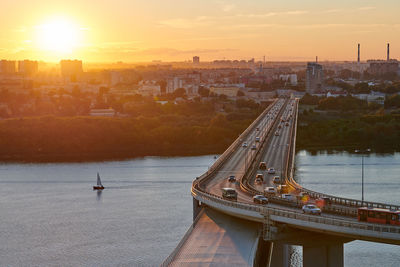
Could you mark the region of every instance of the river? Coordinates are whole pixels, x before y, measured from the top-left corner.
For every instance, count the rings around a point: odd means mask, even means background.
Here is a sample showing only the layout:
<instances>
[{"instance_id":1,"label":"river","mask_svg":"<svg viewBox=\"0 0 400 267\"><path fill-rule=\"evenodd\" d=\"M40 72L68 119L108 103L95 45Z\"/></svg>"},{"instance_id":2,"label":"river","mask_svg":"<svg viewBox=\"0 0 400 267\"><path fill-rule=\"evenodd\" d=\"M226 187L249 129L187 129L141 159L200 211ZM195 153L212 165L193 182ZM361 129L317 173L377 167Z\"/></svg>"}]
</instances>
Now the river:
<instances>
[{"instance_id":1,"label":"river","mask_svg":"<svg viewBox=\"0 0 400 267\"><path fill-rule=\"evenodd\" d=\"M214 156L180 157L167 158L149 157L131 160L91 163L65 163L43 164L4 163L0 165L0 266L158 266L175 247L191 223L192 219L192 202L190 194L191 183L194 178L204 173L214 160ZM361 156L344 153L329 154L324 152L314 155L301 150L296 156L297 179L305 186L311 189L347 197L360 198ZM380 201L400 204L399 190L400 153L381 155L372 154L365 158L365 200ZM400 247L359 241L355 241L345 245L345 266L397 266L400 261ZM100 195L91 189L95 182L98 171L106 188Z\"/></svg>"}]
</instances>

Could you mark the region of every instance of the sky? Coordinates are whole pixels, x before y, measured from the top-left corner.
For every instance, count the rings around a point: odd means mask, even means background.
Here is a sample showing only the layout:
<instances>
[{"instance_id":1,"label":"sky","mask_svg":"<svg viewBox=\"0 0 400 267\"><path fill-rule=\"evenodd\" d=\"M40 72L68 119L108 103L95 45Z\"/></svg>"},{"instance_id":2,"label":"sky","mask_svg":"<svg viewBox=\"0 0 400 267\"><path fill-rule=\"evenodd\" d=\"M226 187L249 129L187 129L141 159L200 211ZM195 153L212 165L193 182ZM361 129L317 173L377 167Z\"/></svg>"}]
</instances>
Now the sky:
<instances>
[{"instance_id":1,"label":"sky","mask_svg":"<svg viewBox=\"0 0 400 267\"><path fill-rule=\"evenodd\" d=\"M400 20L398 16L400 9L400 0L300 0L139 0L47 0L2 0L0 15L0 57L4 59L30 59L56 62L64 58L81 59L86 62L142 62L155 60L170 61L181 61L190 60L195 55L200 56L200 61L209 61L217 59L261 59L265 55L267 60L276 61L303 61L312 60L317 56L322 60L356 60L357 52L357 43L361 43L361 59L386 59L386 43L391 43L391 58L400 58Z\"/></svg>"}]
</instances>

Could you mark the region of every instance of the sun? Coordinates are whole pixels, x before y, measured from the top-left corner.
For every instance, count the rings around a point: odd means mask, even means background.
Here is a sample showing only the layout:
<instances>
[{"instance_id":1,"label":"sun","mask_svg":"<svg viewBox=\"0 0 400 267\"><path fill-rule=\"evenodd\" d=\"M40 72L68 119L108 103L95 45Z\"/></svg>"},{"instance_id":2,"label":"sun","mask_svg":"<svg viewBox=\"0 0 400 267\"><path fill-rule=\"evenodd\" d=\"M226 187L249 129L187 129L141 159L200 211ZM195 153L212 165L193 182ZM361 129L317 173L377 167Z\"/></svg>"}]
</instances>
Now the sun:
<instances>
[{"instance_id":1,"label":"sun","mask_svg":"<svg viewBox=\"0 0 400 267\"><path fill-rule=\"evenodd\" d=\"M38 48L41 50L56 52L61 53L71 53L79 45L80 39L80 30L78 26L72 22L64 18L54 18L41 24L36 27Z\"/></svg>"}]
</instances>

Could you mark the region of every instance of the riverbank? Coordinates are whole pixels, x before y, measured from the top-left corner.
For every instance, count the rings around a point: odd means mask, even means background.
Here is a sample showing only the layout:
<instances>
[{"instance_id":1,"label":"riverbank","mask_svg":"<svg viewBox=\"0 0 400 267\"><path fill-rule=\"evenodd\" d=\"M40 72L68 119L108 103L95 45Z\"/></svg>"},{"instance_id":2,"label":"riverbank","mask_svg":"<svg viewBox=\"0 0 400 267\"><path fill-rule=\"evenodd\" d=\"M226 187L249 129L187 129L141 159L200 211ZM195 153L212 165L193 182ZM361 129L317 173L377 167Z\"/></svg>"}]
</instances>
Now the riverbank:
<instances>
[{"instance_id":1,"label":"riverbank","mask_svg":"<svg viewBox=\"0 0 400 267\"><path fill-rule=\"evenodd\" d=\"M57 117L53 116L0 120L0 161L7 162L75 162L121 160L147 156L193 156L215 154L220 154L245 130L258 115L258 112L250 111L237 117L233 114L217 114L213 116L189 116L171 115L155 117L121 118L89 117Z\"/></svg>"},{"instance_id":2,"label":"riverbank","mask_svg":"<svg viewBox=\"0 0 400 267\"><path fill-rule=\"evenodd\" d=\"M381 153L400 151L400 115L356 115L349 113L343 113L333 116L330 114L311 112L304 112L300 114L298 124L296 150L306 149L310 151L323 150L335 150L354 151L354 149L369 148L376 152Z\"/></svg>"}]
</instances>

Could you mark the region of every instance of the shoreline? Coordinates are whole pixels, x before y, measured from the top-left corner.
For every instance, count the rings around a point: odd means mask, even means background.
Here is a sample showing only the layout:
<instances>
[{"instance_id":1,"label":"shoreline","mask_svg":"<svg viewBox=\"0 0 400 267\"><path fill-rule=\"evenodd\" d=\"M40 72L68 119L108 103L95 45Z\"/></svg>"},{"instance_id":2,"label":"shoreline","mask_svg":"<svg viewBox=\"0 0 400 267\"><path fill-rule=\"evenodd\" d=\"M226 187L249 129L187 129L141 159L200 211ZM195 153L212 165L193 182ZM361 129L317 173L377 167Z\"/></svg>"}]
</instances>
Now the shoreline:
<instances>
[{"instance_id":1,"label":"shoreline","mask_svg":"<svg viewBox=\"0 0 400 267\"><path fill-rule=\"evenodd\" d=\"M222 151L200 151L202 152L176 153L168 153L150 154L134 155L129 153L123 154L116 152L110 152L108 156L87 154L82 157L82 153L78 154L52 154L50 155L42 154L29 157L25 157L21 155L7 156L0 156L0 164L11 163L31 164L32 163L90 163L101 162L126 161L148 157L158 157L162 158L177 157L193 157L213 155L218 156L224 152ZM332 153L339 153L346 152L356 155L354 147L344 146L317 146L313 147L304 147L296 148L296 154L301 151L306 151L312 154L323 152ZM378 154L391 154L399 152L399 150L391 149L386 149L382 150L378 149L373 149L371 153Z\"/></svg>"}]
</instances>

